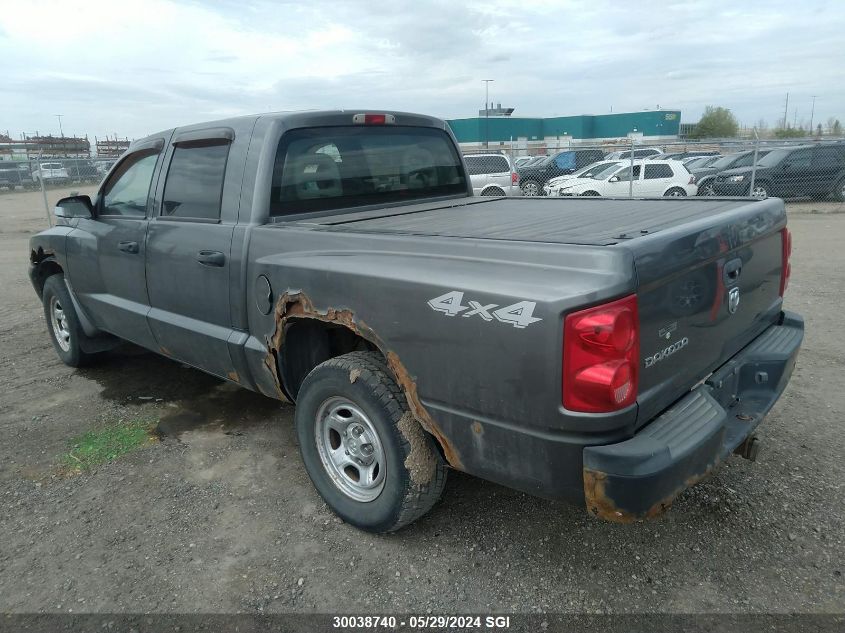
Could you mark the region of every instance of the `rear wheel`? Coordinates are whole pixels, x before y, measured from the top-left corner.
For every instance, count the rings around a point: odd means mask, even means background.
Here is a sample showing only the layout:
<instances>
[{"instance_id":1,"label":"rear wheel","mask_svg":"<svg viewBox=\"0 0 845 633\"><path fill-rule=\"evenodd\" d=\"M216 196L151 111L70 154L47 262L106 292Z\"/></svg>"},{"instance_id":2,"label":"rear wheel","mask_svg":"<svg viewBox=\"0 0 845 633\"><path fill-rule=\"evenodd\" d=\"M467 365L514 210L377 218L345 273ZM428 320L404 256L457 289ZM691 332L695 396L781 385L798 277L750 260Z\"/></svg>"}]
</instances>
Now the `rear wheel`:
<instances>
[{"instance_id":1,"label":"rear wheel","mask_svg":"<svg viewBox=\"0 0 845 633\"><path fill-rule=\"evenodd\" d=\"M666 197L686 197L687 193L683 188L677 187L673 187L666 191L664 195Z\"/></svg>"},{"instance_id":2,"label":"rear wheel","mask_svg":"<svg viewBox=\"0 0 845 633\"><path fill-rule=\"evenodd\" d=\"M374 352L354 352L326 361L311 371L303 382L298 394L295 416L297 434L303 463L317 491L338 516L362 530L379 533L395 531L425 514L439 499L446 480L445 464L432 439L422 428L409 411L406 400L380 355Z\"/></svg>"},{"instance_id":3,"label":"rear wheel","mask_svg":"<svg viewBox=\"0 0 845 633\"><path fill-rule=\"evenodd\" d=\"M590 197L597 196L601 195L596 191L590 190L582 193L581 196L585 196Z\"/></svg>"},{"instance_id":4,"label":"rear wheel","mask_svg":"<svg viewBox=\"0 0 845 633\"><path fill-rule=\"evenodd\" d=\"M85 365L93 359L94 355L83 351L81 345L83 339L85 335L82 329L62 274L56 274L47 278L42 291L42 299L49 335L56 351L61 360L66 364L73 367Z\"/></svg>"},{"instance_id":5,"label":"rear wheel","mask_svg":"<svg viewBox=\"0 0 845 633\"><path fill-rule=\"evenodd\" d=\"M540 186L537 182L530 180L521 183L521 188L524 196L531 197L541 196L541 190Z\"/></svg>"}]
</instances>

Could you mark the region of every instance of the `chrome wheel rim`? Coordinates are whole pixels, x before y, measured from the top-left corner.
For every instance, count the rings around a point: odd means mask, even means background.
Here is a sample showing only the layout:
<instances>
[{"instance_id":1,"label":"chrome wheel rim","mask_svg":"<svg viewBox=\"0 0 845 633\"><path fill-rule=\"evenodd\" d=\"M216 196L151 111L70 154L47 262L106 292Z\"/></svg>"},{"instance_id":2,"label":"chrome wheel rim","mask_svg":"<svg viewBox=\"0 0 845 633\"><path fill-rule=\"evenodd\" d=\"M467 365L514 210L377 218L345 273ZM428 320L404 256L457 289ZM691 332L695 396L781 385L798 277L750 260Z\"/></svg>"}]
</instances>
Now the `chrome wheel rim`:
<instances>
[{"instance_id":1,"label":"chrome wheel rim","mask_svg":"<svg viewBox=\"0 0 845 633\"><path fill-rule=\"evenodd\" d=\"M703 196L715 196L715 190L712 184L708 184L704 186L702 193Z\"/></svg>"},{"instance_id":2,"label":"chrome wheel rim","mask_svg":"<svg viewBox=\"0 0 845 633\"><path fill-rule=\"evenodd\" d=\"M51 325L56 340L61 349L66 352L70 351L70 343L71 335L66 315L62 306L57 297L53 296L50 300L49 310L51 321Z\"/></svg>"},{"instance_id":3,"label":"chrome wheel rim","mask_svg":"<svg viewBox=\"0 0 845 633\"><path fill-rule=\"evenodd\" d=\"M324 468L337 488L351 499L362 502L371 502L379 496L385 484L386 462L383 446L375 427L364 412L348 399L341 397L332 397L323 402L316 415L315 438L319 456Z\"/></svg>"},{"instance_id":4,"label":"chrome wheel rim","mask_svg":"<svg viewBox=\"0 0 845 633\"><path fill-rule=\"evenodd\" d=\"M538 196L538 186L534 183L527 183L522 187L524 196L532 197Z\"/></svg>"},{"instance_id":5,"label":"chrome wheel rim","mask_svg":"<svg viewBox=\"0 0 845 633\"><path fill-rule=\"evenodd\" d=\"M763 198L761 199L767 198L768 194L766 189L762 186L755 185L755 186L752 192L752 197L759 198Z\"/></svg>"}]
</instances>

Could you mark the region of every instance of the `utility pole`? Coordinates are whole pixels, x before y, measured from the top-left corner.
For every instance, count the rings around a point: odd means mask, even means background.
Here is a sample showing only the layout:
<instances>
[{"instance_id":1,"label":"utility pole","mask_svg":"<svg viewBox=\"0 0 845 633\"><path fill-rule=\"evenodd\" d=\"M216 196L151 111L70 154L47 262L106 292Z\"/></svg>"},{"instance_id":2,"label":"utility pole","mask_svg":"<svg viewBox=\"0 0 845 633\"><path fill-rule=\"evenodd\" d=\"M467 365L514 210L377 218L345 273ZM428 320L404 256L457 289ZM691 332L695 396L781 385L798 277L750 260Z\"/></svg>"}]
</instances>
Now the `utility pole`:
<instances>
[{"instance_id":1,"label":"utility pole","mask_svg":"<svg viewBox=\"0 0 845 633\"><path fill-rule=\"evenodd\" d=\"M495 80L492 79L481 80L485 83L485 148L489 148L489 83Z\"/></svg>"},{"instance_id":2,"label":"utility pole","mask_svg":"<svg viewBox=\"0 0 845 633\"><path fill-rule=\"evenodd\" d=\"M60 129L60 135L63 139L63 133L61 119L63 115L61 114L57 114L55 115L58 119L58 121Z\"/></svg>"},{"instance_id":3,"label":"utility pole","mask_svg":"<svg viewBox=\"0 0 845 633\"><path fill-rule=\"evenodd\" d=\"M813 133L813 127L814 109L815 101L817 97L816 95L812 95L812 100L811 113L809 127L809 132L811 136Z\"/></svg>"},{"instance_id":4,"label":"utility pole","mask_svg":"<svg viewBox=\"0 0 845 633\"><path fill-rule=\"evenodd\" d=\"M783 119L782 128L786 129L787 126L788 108L789 93L787 92L786 96L786 100Z\"/></svg>"}]
</instances>

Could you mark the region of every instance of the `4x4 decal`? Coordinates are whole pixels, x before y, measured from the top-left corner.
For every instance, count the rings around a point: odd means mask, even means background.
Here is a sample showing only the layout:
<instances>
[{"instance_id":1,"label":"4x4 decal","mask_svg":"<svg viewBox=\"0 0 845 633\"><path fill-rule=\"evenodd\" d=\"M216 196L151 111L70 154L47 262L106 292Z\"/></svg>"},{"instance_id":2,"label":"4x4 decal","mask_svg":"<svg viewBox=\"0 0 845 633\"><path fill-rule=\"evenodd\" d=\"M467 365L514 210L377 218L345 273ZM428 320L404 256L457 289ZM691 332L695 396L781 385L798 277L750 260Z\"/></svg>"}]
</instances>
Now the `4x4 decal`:
<instances>
[{"instance_id":1,"label":"4x4 decal","mask_svg":"<svg viewBox=\"0 0 845 633\"><path fill-rule=\"evenodd\" d=\"M536 306L536 302L530 301L521 301L499 308L496 303L484 304L469 299L468 305L463 305L464 293L459 291L450 291L427 302L432 309L452 317L459 315L466 317L478 316L489 322L495 320L512 325L517 328L524 328L543 319L533 316L533 312Z\"/></svg>"}]
</instances>

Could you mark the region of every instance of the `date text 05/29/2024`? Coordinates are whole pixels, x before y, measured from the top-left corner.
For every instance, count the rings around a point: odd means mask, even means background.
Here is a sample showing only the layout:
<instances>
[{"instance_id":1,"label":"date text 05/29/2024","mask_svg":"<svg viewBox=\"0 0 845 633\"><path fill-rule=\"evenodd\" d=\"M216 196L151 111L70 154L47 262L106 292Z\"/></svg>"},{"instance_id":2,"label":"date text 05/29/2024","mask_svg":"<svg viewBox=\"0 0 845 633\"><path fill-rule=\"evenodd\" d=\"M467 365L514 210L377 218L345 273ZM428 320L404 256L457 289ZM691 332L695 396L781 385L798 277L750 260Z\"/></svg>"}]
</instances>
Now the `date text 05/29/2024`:
<instances>
[{"instance_id":1,"label":"date text 05/29/2024","mask_svg":"<svg viewBox=\"0 0 845 633\"><path fill-rule=\"evenodd\" d=\"M350 630L363 629L377 629L392 630L400 627L414 629L449 629L460 628L464 629L473 628L482 630L509 629L511 622L510 616L483 616L471 615L467 616L453 615L430 615L397 617L393 616L333 616L332 621L333 628Z\"/></svg>"}]
</instances>

